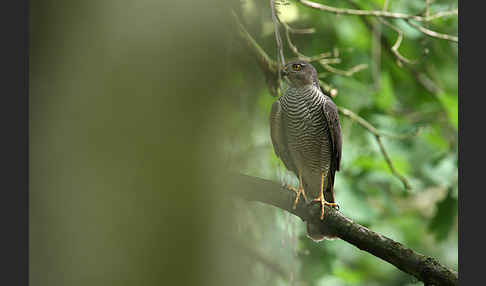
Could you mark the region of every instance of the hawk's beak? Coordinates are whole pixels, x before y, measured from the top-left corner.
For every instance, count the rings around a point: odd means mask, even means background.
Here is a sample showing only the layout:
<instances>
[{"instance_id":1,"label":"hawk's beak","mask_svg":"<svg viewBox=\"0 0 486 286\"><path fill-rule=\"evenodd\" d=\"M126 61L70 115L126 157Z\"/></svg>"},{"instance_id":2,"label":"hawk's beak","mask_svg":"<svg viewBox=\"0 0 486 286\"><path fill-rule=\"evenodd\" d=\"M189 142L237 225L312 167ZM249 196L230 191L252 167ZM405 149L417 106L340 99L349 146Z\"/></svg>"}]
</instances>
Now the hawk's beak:
<instances>
[{"instance_id":1,"label":"hawk's beak","mask_svg":"<svg viewBox=\"0 0 486 286\"><path fill-rule=\"evenodd\" d=\"M287 67L286 66L284 67L280 70L282 76L287 76L289 74L288 71Z\"/></svg>"}]
</instances>

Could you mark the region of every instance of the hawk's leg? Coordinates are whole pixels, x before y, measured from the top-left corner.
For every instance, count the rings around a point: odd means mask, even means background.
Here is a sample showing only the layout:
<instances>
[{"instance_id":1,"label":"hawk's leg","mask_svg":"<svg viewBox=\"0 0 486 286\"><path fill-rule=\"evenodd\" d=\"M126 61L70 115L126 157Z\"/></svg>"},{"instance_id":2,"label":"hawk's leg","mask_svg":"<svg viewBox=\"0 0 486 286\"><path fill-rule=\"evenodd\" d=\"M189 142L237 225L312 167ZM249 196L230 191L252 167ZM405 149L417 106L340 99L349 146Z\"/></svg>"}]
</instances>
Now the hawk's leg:
<instances>
[{"instance_id":1,"label":"hawk's leg","mask_svg":"<svg viewBox=\"0 0 486 286\"><path fill-rule=\"evenodd\" d=\"M340 206L336 203L331 203L327 202L324 198L323 192L324 188L324 173L322 173L321 176L321 185L320 194L319 198L314 199L313 202L320 202L321 204L321 214L320 219L323 220L324 216L324 205L327 205L333 207L338 207Z\"/></svg>"},{"instance_id":2,"label":"hawk's leg","mask_svg":"<svg viewBox=\"0 0 486 286\"><path fill-rule=\"evenodd\" d=\"M293 205L293 209L295 210L301 194L304 198L307 203L307 198L303 187L302 178L302 177L299 171L299 185L298 189L289 185L286 187L289 189L295 192L296 192L296 198Z\"/></svg>"}]
</instances>

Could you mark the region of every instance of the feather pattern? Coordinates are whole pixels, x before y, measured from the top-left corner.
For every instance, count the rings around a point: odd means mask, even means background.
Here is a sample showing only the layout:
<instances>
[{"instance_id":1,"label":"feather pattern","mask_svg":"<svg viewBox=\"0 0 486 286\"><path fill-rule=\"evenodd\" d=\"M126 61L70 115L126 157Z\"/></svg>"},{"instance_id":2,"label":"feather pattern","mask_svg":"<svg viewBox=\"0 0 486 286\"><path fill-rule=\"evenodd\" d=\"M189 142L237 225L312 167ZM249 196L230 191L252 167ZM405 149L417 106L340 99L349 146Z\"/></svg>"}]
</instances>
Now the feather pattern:
<instances>
[{"instance_id":1,"label":"feather pattern","mask_svg":"<svg viewBox=\"0 0 486 286\"><path fill-rule=\"evenodd\" d=\"M321 180L324 176L323 196L326 202L335 203L334 192L334 182L335 172L340 169L342 146L341 132L337 108L333 101L320 89L316 71L310 64L303 61L298 61L287 64L282 71L289 81L289 86L284 93L272 106L270 118L271 138L276 155L281 158L286 167L296 175L302 177L302 186L310 200L320 198L321 190ZM314 242L335 237L331 230L325 227L307 222L307 234Z\"/></svg>"},{"instance_id":2,"label":"feather pattern","mask_svg":"<svg viewBox=\"0 0 486 286\"><path fill-rule=\"evenodd\" d=\"M320 191L320 173L326 174L326 190L328 194L325 199L330 202L334 202L333 185L335 171L339 169L341 153L341 138L339 120L337 114L337 108L331 99L327 96L315 85L308 85L300 87L289 87L282 96L273 104L270 119L272 141L276 155L281 158L287 168L298 176L300 169L307 194L317 197Z\"/></svg>"}]
</instances>

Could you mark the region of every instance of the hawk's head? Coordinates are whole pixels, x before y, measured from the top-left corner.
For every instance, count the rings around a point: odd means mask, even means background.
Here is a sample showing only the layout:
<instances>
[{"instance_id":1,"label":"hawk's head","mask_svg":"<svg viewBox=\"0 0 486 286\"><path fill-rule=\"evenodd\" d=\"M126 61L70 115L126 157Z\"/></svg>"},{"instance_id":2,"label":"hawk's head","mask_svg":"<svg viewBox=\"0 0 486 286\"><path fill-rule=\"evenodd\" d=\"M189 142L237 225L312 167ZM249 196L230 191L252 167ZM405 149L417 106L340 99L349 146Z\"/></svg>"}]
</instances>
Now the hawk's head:
<instances>
[{"instance_id":1,"label":"hawk's head","mask_svg":"<svg viewBox=\"0 0 486 286\"><path fill-rule=\"evenodd\" d=\"M298 61L290 62L285 65L282 70L282 75L287 76L291 84L296 87L300 87L313 84L319 87L319 81L317 76L317 72L313 66L309 63L305 61L300 60Z\"/></svg>"}]
</instances>

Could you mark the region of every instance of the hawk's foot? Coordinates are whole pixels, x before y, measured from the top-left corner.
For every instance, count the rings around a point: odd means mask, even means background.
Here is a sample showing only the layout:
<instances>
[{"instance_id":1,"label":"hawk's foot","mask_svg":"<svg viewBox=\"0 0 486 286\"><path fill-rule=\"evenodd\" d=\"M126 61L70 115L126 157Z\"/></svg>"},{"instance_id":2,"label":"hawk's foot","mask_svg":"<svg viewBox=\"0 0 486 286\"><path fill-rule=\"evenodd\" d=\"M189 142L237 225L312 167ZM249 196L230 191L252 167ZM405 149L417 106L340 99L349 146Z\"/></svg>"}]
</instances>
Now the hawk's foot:
<instances>
[{"instance_id":1,"label":"hawk's foot","mask_svg":"<svg viewBox=\"0 0 486 286\"><path fill-rule=\"evenodd\" d=\"M325 201L324 196L321 195L320 197L313 200L311 201L314 202L320 202L321 206L321 214L320 219L323 220L324 218L324 205L327 205L336 209L339 210L339 205L336 203L332 203Z\"/></svg>"},{"instance_id":2,"label":"hawk's foot","mask_svg":"<svg viewBox=\"0 0 486 286\"><path fill-rule=\"evenodd\" d=\"M287 188L290 190L294 191L296 193L296 197L293 205L293 209L295 210L301 195L303 196L305 201L307 202L307 198L304 189L301 187L298 188L298 189L292 186L288 185L287 184Z\"/></svg>"}]
</instances>

